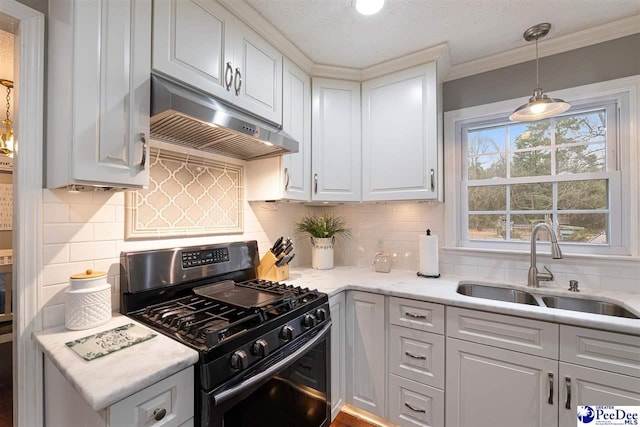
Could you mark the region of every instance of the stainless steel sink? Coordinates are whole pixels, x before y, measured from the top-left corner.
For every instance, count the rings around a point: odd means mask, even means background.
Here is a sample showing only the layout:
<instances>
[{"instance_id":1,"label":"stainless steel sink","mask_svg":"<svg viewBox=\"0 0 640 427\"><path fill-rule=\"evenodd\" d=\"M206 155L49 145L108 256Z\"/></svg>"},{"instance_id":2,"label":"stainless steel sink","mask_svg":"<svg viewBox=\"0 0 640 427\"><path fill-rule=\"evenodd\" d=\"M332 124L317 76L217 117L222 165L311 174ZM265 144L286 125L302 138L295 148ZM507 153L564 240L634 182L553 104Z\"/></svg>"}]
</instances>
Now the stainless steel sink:
<instances>
[{"instance_id":1,"label":"stainless steel sink","mask_svg":"<svg viewBox=\"0 0 640 427\"><path fill-rule=\"evenodd\" d=\"M505 288L488 285L484 285L472 283L463 283L458 286L457 293L468 296L507 302L511 302L538 306L539 305L534 296L527 292L515 289Z\"/></svg>"},{"instance_id":2,"label":"stainless steel sink","mask_svg":"<svg viewBox=\"0 0 640 427\"><path fill-rule=\"evenodd\" d=\"M629 318L634 319L638 319L638 317L623 307L616 304L597 300L562 296L542 296L542 300L547 307L568 310L590 313Z\"/></svg>"}]
</instances>

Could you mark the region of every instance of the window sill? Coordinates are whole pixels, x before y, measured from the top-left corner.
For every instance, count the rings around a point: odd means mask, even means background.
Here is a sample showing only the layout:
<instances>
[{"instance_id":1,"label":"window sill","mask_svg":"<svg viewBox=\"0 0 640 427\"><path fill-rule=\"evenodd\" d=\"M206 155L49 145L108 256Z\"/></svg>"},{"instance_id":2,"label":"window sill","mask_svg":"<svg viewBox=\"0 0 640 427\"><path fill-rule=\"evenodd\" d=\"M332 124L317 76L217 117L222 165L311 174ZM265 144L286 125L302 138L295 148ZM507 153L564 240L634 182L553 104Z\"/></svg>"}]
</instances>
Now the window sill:
<instances>
[{"instance_id":1,"label":"window sill","mask_svg":"<svg viewBox=\"0 0 640 427\"><path fill-rule=\"evenodd\" d=\"M516 250L494 249L481 248L459 247L442 247L443 251L448 252L456 252L461 254L478 255L501 255L499 256L512 255L515 257L530 256L530 252L525 250ZM563 258L568 259L576 259L600 261L633 262L640 262L640 257L619 255L578 254L574 253L567 253L563 252ZM538 253L538 255L550 255L543 251Z\"/></svg>"}]
</instances>

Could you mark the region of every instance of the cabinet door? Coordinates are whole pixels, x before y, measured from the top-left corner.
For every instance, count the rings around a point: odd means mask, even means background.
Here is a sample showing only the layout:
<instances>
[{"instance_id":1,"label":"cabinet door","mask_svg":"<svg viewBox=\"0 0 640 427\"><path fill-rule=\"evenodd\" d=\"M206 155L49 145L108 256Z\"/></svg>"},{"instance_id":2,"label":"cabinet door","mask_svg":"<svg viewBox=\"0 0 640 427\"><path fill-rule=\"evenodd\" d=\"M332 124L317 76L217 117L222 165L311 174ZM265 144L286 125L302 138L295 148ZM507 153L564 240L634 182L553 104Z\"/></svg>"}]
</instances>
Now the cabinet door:
<instances>
[{"instance_id":1,"label":"cabinet door","mask_svg":"<svg viewBox=\"0 0 640 427\"><path fill-rule=\"evenodd\" d=\"M305 201L310 200L311 178L311 82L309 77L301 70L285 58L284 64L283 81L283 130L299 142L299 152L283 156L284 190L284 198Z\"/></svg>"},{"instance_id":2,"label":"cabinet door","mask_svg":"<svg viewBox=\"0 0 640 427\"><path fill-rule=\"evenodd\" d=\"M74 33L73 106L74 112L72 161L73 179L80 182L100 183L128 187L141 187L148 184L148 167L144 164L148 154L145 140L149 130L151 0L131 1L75 1Z\"/></svg>"},{"instance_id":3,"label":"cabinet door","mask_svg":"<svg viewBox=\"0 0 640 427\"><path fill-rule=\"evenodd\" d=\"M558 392L557 381L558 361L450 338L447 338L446 373L446 418L448 427L510 427L514 426L549 427L557 425L558 409Z\"/></svg>"},{"instance_id":4,"label":"cabinet door","mask_svg":"<svg viewBox=\"0 0 640 427\"><path fill-rule=\"evenodd\" d=\"M233 64L234 78L232 90L234 96L232 102L238 106L277 125L282 124L282 55L278 51L240 21L236 19L234 29L234 59Z\"/></svg>"},{"instance_id":5,"label":"cabinet door","mask_svg":"<svg viewBox=\"0 0 640 427\"><path fill-rule=\"evenodd\" d=\"M214 0L155 0L153 16L153 69L177 80L224 99L231 99L233 79L233 32L234 16Z\"/></svg>"},{"instance_id":6,"label":"cabinet door","mask_svg":"<svg viewBox=\"0 0 640 427\"><path fill-rule=\"evenodd\" d=\"M348 292L346 309L347 319L346 337L347 341L347 403L381 417L385 417L386 388L385 381L385 330L384 299L383 295L360 292Z\"/></svg>"},{"instance_id":7,"label":"cabinet door","mask_svg":"<svg viewBox=\"0 0 640 427\"><path fill-rule=\"evenodd\" d=\"M434 62L364 82L362 86L362 116L363 200L437 199L438 154L439 150L436 65Z\"/></svg>"},{"instance_id":8,"label":"cabinet door","mask_svg":"<svg viewBox=\"0 0 640 427\"><path fill-rule=\"evenodd\" d=\"M313 79L312 88L312 199L322 201L361 201L361 156L360 83L323 79Z\"/></svg>"},{"instance_id":9,"label":"cabinet door","mask_svg":"<svg viewBox=\"0 0 640 427\"><path fill-rule=\"evenodd\" d=\"M345 402L346 389L345 362L345 293L341 292L340 294L332 296L329 300L332 324L331 335L331 415L332 421L337 415Z\"/></svg>"},{"instance_id":10,"label":"cabinet door","mask_svg":"<svg viewBox=\"0 0 640 427\"><path fill-rule=\"evenodd\" d=\"M608 405L631 406L640 406L640 378L633 377L580 366L567 363L560 362L559 367L560 396L559 423L560 427L575 427L577 422L577 405Z\"/></svg>"}]
</instances>

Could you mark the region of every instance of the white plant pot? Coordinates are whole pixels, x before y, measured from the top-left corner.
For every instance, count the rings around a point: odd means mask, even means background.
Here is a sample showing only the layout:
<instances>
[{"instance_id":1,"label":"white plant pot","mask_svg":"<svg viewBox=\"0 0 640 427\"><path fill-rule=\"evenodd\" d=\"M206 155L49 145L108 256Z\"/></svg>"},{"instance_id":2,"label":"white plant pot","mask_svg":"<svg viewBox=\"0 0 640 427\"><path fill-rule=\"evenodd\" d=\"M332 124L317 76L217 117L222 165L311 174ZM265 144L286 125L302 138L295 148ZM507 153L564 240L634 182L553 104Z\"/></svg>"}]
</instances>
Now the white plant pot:
<instances>
[{"instance_id":1,"label":"white plant pot","mask_svg":"<svg viewBox=\"0 0 640 427\"><path fill-rule=\"evenodd\" d=\"M312 268L320 270L326 270L334 268L334 249L335 237L325 238L317 238L311 237L312 249Z\"/></svg>"}]
</instances>

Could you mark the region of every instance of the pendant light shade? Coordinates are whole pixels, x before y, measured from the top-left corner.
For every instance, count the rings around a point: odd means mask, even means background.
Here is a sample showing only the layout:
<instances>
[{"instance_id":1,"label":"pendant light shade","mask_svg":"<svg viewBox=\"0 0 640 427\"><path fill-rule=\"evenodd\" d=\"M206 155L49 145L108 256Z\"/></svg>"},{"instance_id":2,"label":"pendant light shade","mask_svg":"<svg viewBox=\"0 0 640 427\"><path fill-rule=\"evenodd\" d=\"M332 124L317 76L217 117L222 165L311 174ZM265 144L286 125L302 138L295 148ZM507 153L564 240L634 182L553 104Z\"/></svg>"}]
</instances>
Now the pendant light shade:
<instances>
[{"instance_id":1,"label":"pendant light shade","mask_svg":"<svg viewBox=\"0 0 640 427\"><path fill-rule=\"evenodd\" d=\"M570 104L562 99L556 98L551 98L545 94L539 83L539 71L538 39L547 35L551 26L549 23L543 23L531 27L524 32L523 37L526 41L536 40L536 87L528 102L518 107L508 118L512 121L535 121L551 117L566 111L570 108Z\"/></svg>"}]
</instances>

